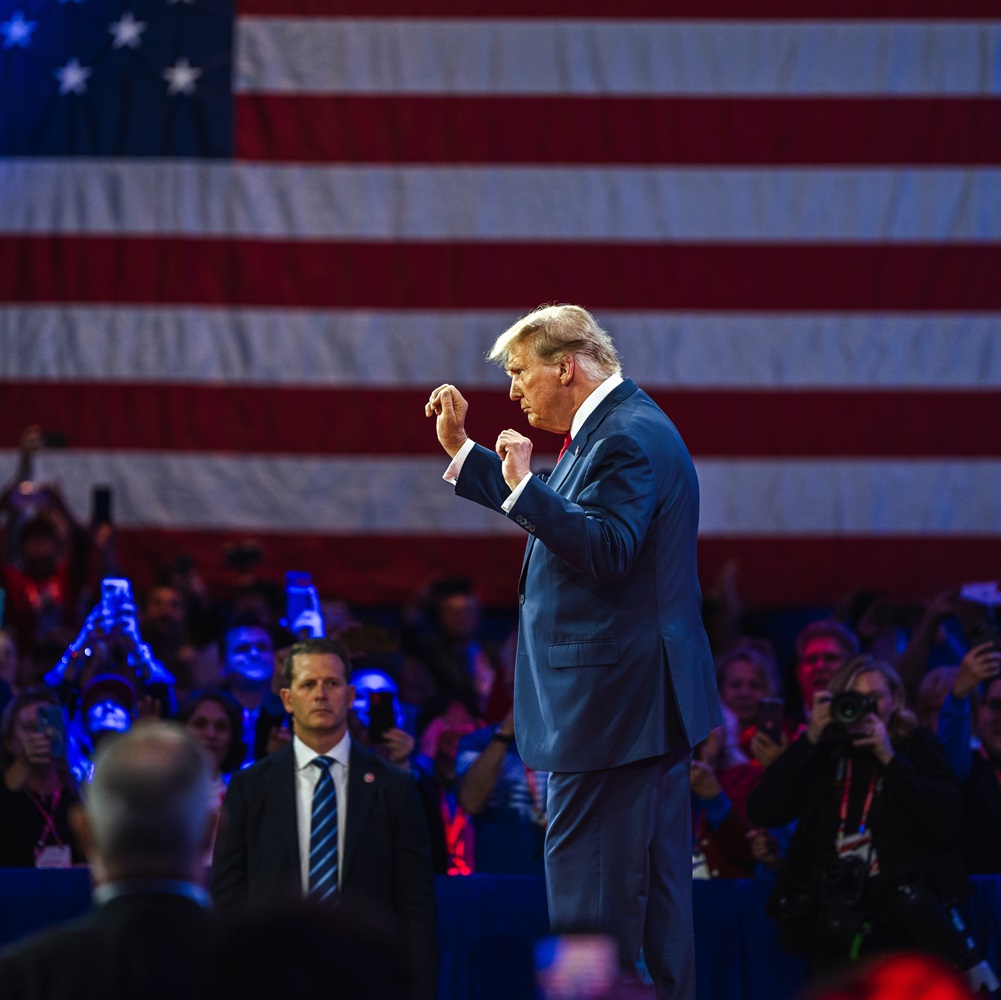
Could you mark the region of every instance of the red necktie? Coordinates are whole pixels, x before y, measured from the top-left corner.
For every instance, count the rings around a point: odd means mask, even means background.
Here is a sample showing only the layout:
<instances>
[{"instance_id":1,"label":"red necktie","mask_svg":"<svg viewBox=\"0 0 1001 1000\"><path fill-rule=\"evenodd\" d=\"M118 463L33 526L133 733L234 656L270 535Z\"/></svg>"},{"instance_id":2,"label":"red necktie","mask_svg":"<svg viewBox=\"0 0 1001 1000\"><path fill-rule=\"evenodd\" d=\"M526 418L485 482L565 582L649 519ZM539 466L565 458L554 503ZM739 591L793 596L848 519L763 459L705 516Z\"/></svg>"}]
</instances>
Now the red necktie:
<instances>
[{"instance_id":1,"label":"red necktie","mask_svg":"<svg viewBox=\"0 0 1001 1000\"><path fill-rule=\"evenodd\" d=\"M567 451L572 439L569 431L565 435L562 447L557 460L559 462Z\"/></svg>"}]
</instances>

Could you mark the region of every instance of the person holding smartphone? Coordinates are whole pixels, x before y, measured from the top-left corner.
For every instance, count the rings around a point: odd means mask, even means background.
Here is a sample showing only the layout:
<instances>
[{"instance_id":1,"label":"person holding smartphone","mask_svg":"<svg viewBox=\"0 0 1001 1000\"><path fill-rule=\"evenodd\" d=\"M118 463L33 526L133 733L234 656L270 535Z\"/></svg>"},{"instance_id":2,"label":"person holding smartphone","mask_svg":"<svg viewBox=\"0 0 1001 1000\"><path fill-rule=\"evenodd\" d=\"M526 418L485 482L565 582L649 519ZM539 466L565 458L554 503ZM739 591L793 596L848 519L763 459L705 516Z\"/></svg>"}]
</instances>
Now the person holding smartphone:
<instances>
[{"instance_id":1,"label":"person holding smartphone","mask_svg":"<svg viewBox=\"0 0 1001 1000\"><path fill-rule=\"evenodd\" d=\"M67 868L84 860L69 822L69 810L78 800L77 790L66 765L64 731L61 726L61 712L54 691L36 686L17 695L6 708L0 721L4 760L3 778L0 782L0 867Z\"/></svg>"}]
</instances>

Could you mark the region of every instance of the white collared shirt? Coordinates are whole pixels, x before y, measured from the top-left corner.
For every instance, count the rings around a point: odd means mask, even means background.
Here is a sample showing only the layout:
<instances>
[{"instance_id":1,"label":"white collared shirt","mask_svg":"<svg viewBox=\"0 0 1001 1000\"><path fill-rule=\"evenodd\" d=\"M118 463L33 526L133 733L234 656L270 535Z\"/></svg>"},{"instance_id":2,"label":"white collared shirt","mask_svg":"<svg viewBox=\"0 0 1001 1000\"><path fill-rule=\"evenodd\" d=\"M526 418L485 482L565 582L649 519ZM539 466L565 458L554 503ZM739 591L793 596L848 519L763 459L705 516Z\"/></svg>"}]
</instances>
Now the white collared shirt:
<instances>
[{"instance_id":1,"label":"white collared shirt","mask_svg":"<svg viewBox=\"0 0 1001 1000\"><path fill-rule=\"evenodd\" d=\"M319 755L295 736L292 742L295 761L295 783L297 835L299 849L301 878L304 895L308 894L309 874L310 835L313 793L321 772L311 763ZM346 732L340 742L324 755L334 758L330 768L336 790L338 814L338 883L340 887L343 873L344 834L347 818L347 786L351 738Z\"/></svg>"},{"instance_id":2,"label":"white collared shirt","mask_svg":"<svg viewBox=\"0 0 1001 1000\"><path fill-rule=\"evenodd\" d=\"M613 374L597 386L586 398L575 412L570 429L571 439L575 438L585 422L598 406L625 379L619 374ZM476 443L469 438L455 455L443 476L446 481L453 484L457 481L466 457ZM533 474L528 472L502 504L502 509L506 514L512 509Z\"/></svg>"}]
</instances>

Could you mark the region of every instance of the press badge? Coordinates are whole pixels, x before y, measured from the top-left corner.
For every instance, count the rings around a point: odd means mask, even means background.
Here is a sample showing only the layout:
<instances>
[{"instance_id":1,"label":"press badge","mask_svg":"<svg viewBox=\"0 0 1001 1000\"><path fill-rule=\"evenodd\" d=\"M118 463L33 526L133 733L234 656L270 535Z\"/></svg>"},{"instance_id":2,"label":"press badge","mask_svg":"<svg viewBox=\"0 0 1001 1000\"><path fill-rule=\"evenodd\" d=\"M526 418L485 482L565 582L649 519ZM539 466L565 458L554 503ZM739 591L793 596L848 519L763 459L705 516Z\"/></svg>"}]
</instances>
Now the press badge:
<instances>
[{"instance_id":1,"label":"press badge","mask_svg":"<svg viewBox=\"0 0 1001 1000\"><path fill-rule=\"evenodd\" d=\"M840 860L857 859L867 866L867 874L871 877L879 874L879 865L870 829L866 829L852 834L840 834L836 836L835 845L837 856Z\"/></svg>"},{"instance_id":2,"label":"press badge","mask_svg":"<svg viewBox=\"0 0 1001 1000\"><path fill-rule=\"evenodd\" d=\"M705 854L696 847L693 851L693 869L692 876L693 880L707 880L711 878L711 875Z\"/></svg>"},{"instance_id":3,"label":"press badge","mask_svg":"<svg viewBox=\"0 0 1001 1000\"><path fill-rule=\"evenodd\" d=\"M41 869L72 868L72 860L71 851L68 845L61 845L47 845L41 848L36 854L35 867Z\"/></svg>"}]
</instances>

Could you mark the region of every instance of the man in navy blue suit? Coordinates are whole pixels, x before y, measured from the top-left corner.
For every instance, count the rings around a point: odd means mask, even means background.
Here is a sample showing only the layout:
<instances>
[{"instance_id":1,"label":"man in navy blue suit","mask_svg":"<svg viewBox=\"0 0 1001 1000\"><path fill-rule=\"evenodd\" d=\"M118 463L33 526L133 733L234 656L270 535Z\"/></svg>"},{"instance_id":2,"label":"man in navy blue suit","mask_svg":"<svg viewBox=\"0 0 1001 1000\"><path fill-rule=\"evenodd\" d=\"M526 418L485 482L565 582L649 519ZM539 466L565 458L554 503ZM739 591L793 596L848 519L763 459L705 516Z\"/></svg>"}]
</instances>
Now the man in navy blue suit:
<instances>
[{"instance_id":1,"label":"man in navy blue suit","mask_svg":"<svg viewBox=\"0 0 1001 1000\"><path fill-rule=\"evenodd\" d=\"M514 429L502 430L492 451L469 440L464 429L468 404L453 384L438 386L426 405L426 416L435 416L439 442L453 459L445 475L459 495L505 514L529 534L519 589L520 615L515 685L515 731L520 752L528 767L549 771L546 869L550 916L554 932L601 930L617 937L624 962L635 966L641 951L660 998L695 998L691 895L691 832L689 781L691 750L720 720L711 653L702 623L696 564L698 485L693 463L676 428L649 396L623 376L613 342L587 311L574 305L544 307L519 320L498 338L488 358L503 365L511 380L510 392L533 428L563 435L565 448L548 479L531 473L532 441Z\"/></svg>"}]
</instances>

